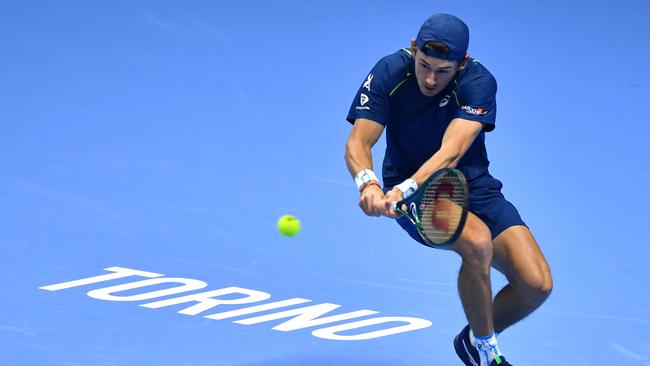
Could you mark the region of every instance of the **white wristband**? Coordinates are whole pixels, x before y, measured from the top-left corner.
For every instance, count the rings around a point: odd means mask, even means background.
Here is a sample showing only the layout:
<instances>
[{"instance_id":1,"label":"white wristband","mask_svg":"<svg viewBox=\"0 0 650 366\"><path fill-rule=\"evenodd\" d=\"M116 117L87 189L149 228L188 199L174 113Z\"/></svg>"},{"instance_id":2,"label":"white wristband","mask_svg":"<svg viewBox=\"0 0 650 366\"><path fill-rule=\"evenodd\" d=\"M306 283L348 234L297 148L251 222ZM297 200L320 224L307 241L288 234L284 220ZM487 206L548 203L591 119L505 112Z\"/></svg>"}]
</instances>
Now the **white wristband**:
<instances>
[{"instance_id":1,"label":"white wristband","mask_svg":"<svg viewBox=\"0 0 650 366\"><path fill-rule=\"evenodd\" d=\"M395 188L399 189L402 193L404 199L408 198L416 192L418 188L418 186L415 180L410 178L408 179L407 179L403 182L395 186Z\"/></svg>"},{"instance_id":2,"label":"white wristband","mask_svg":"<svg viewBox=\"0 0 650 366\"><path fill-rule=\"evenodd\" d=\"M373 171L369 169L364 169L358 173L357 174L354 179L358 189L360 189L362 185L369 182L373 180L378 181L377 177Z\"/></svg>"}]
</instances>

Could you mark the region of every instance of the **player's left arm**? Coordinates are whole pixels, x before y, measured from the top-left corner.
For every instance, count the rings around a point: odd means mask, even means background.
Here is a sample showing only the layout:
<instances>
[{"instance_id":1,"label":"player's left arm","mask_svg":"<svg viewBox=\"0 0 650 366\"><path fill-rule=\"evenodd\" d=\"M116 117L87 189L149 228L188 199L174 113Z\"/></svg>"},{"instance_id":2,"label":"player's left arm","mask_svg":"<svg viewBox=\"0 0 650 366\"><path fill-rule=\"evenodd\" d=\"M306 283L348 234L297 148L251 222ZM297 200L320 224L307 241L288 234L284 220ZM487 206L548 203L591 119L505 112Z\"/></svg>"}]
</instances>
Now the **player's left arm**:
<instances>
[{"instance_id":1,"label":"player's left arm","mask_svg":"<svg viewBox=\"0 0 650 366\"><path fill-rule=\"evenodd\" d=\"M445 131L440 149L420 167L412 177L420 187L434 172L447 167L455 167L466 152L483 129L483 123L475 121L459 118L454 118Z\"/></svg>"},{"instance_id":2,"label":"player's left arm","mask_svg":"<svg viewBox=\"0 0 650 366\"><path fill-rule=\"evenodd\" d=\"M441 169L449 167L456 167L459 161L463 156L483 129L483 123L475 121L459 118L454 118L445 131L440 149L429 159L421 166L412 177L420 187L432 174Z\"/></svg>"},{"instance_id":3,"label":"player's left arm","mask_svg":"<svg viewBox=\"0 0 650 366\"><path fill-rule=\"evenodd\" d=\"M415 180L419 188L430 176L439 170L448 167L455 167L474 141L484 128L483 123L475 121L459 118L454 118L445 131L440 149L419 168L411 178ZM404 198L401 191L395 187L386 194L386 202L391 202L400 201ZM394 217L400 216L395 212L388 209L389 207L387 203L385 216Z\"/></svg>"}]
</instances>

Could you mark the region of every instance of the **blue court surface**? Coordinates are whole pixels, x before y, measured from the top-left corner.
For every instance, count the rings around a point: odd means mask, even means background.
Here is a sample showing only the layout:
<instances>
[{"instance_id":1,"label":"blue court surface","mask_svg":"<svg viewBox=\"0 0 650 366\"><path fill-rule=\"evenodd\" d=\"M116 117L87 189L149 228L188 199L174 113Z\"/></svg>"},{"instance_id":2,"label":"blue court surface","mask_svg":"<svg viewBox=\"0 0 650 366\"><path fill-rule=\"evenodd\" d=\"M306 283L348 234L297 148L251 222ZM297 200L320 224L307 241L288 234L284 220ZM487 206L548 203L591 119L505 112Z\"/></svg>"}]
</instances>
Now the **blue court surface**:
<instances>
[{"instance_id":1,"label":"blue court surface","mask_svg":"<svg viewBox=\"0 0 650 366\"><path fill-rule=\"evenodd\" d=\"M451 340L466 323L455 287L460 257L416 244L390 219L365 217L357 205L358 193L343 161L344 144L351 127L344 118L357 90L378 58L405 47L429 14L446 11L464 19L471 29L470 53L492 71L499 82L497 128L486 136L491 173L504 182L504 195L516 205L550 261L555 283L552 295L540 309L499 336L499 345L513 365L650 365L650 293L648 121L650 82L650 3L641 0L520 2L266 1L234 2L217 0L192 2L118 1L104 2L2 1L0 14L0 365L85 365L380 366L459 365ZM285 213L300 217L303 231L291 239L276 231L276 220ZM375 169L379 172L384 140L374 148ZM506 283L501 274L492 273L495 292Z\"/></svg>"}]
</instances>

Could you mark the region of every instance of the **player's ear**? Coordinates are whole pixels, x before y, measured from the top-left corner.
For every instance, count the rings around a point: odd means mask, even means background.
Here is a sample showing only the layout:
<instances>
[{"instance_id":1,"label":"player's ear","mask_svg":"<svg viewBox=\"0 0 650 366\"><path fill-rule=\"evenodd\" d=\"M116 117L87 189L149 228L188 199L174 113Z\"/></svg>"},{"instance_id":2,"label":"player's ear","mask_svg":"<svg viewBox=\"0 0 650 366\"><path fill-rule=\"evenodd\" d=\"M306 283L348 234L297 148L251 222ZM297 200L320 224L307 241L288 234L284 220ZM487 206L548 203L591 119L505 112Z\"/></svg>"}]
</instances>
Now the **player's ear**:
<instances>
[{"instance_id":1,"label":"player's ear","mask_svg":"<svg viewBox=\"0 0 650 366\"><path fill-rule=\"evenodd\" d=\"M417 46L415 38L412 38L411 41L411 52L413 57L415 57L417 50Z\"/></svg>"},{"instance_id":2,"label":"player's ear","mask_svg":"<svg viewBox=\"0 0 650 366\"><path fill-rule=\"evenodd\" d=\"M469 59L470 55L468 54L466 54L465 58L459 61L458 65L458 69L460 70L464 69Z\"/></svg>"}]
</instances>

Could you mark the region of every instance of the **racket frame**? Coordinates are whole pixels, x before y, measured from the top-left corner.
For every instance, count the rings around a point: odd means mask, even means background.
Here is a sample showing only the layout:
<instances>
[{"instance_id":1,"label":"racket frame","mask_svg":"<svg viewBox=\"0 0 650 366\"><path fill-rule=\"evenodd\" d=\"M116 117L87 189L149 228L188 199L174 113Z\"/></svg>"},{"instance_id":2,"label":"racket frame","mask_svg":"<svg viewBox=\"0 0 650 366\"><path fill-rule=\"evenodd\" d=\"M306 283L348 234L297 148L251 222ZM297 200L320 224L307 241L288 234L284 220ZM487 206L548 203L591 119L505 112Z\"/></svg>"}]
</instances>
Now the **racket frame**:
<instances>
[{"instance_id":1,"label":"racket frame","mask_svg":"<svg viewBox=\"0 0 650 366\"><path fill-rule=\"evenodd\" d=\"M431 175L421 186L416 193L416 198L409 204L407 204L408 199L404 199L396 203L395 210L403 216L407 217L416 228L418 233L426 246L433 248L442 248L450 246L458 239L464 227L469 209L469 188L465 177L460 170L453 168L443 168ZM439 176L448 172L451 172L459 177L462 183L464 196L462 208L461 218L454 234L446 241L442 243L434 243L425 236L421 227L421 222L419 216L419 209L420 203L428 185ZM407 205L407 209L403 211L402 206Z\"/></svg>"}]
</instances>

